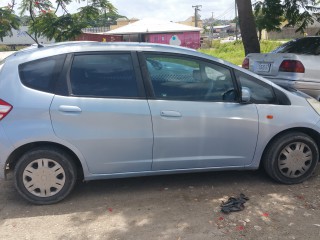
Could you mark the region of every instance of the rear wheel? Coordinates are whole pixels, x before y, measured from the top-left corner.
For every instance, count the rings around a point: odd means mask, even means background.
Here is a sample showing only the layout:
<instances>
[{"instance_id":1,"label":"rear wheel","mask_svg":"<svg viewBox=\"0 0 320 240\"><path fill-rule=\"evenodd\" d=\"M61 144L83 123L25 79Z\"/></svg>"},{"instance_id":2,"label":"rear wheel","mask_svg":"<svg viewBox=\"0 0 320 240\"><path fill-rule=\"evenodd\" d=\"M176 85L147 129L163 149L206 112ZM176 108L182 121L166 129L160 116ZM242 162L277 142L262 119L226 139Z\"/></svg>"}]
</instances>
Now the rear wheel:
<instances>
[{"instance_id":1,"label":"rear wheel","mask_svg":"<svg viewBox=\"0 0 320 240\"><path fill-rule=\"evenodd\" d=\"M69 155L57 148L38 148L28 152L21 157L15 168L15 184L18 191L25 199L34 204L52 204L60 201L68 195L74 186L76 179L76 169L71 157Z\"/></svg>"},{"instance_id":2,"label":"rear wheel","mask_svg":"<svg viewBox=\"0 0 320 240\"><path fill-rule=\"evenodd\" d=\"M268 148L263 158L263 162L266 172L274 179L279 182L287 184L293 184L300 183L306 180L311 177L317 166L319 159L319 151L317 146L313 139L309 136L303 133L299 132L291 132L280 136L275 139Z\"/></svg>"}]
</instances>

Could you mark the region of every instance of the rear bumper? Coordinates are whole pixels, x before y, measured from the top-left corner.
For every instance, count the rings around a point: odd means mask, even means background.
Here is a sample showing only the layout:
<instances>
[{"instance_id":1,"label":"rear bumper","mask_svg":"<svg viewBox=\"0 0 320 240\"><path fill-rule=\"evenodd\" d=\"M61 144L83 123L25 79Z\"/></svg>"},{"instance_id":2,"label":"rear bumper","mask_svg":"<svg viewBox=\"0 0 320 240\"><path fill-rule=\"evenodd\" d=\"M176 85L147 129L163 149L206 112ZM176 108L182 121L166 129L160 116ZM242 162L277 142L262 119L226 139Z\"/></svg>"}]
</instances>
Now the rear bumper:
<instances>
[{"instance_id":1,"label":"rear bumper","mask_svg":"<svg viewBox=\"0 0 320 240\"><path fill-rule=\"evenodd\" d=\"M7 161L10 155L13 151L14 149L9 140L5 134L1 125L0 126L0 179L4 179L6 175L6 169Z\"/></svg>"},{"instance_id":2,"label":"rear bumper","mask_svg":"<svg viewBox=\"0 0 320 240\"><path fill-rule=\"evenodd\" d=\"M292 80L276 79L266 78L269 80L278 85L286 87L290 87L301 91L317 99L318 100L320 100L320 82L313 81L309 81L297 80L298 81Z\"/></svg>"}]
</instances>

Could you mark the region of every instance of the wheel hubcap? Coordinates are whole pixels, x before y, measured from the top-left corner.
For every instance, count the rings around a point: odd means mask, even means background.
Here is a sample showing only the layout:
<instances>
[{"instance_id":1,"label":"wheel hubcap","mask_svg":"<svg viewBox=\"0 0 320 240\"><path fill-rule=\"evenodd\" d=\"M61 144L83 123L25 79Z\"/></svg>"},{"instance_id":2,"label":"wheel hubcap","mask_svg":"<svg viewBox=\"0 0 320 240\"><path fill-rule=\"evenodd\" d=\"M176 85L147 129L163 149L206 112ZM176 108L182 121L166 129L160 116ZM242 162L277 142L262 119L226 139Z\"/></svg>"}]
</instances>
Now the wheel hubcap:
<instances>
[{"instance_id":1,"label":"wheel hubcap","mask_svg":"<svg viewBox=\"0 0 320 240\"><path fill-rule=\"evenodd\" d=\"M31 193L36 196L41 197L49 197L54 195L58 193L63 187L65 183L65 172L61 165L55 161L50 159L38 159L31 162L25 169L23 173L23 183L26 189Z\"/></svg>"},{"instance_id":2,"label":"wheel hubcap","mask_svg":"<svg viewBox=\"0 0 320 240\"><path fill-rule=\"evenodd\" d=\"M295 142L288 145L280 152L278 160L278 165L279 169L284 176L291 178L295 178L299 177L305 173L310 167L312 162L313 157L311 149L305 143L299 142Z\"/></svg>"}]
</instances>

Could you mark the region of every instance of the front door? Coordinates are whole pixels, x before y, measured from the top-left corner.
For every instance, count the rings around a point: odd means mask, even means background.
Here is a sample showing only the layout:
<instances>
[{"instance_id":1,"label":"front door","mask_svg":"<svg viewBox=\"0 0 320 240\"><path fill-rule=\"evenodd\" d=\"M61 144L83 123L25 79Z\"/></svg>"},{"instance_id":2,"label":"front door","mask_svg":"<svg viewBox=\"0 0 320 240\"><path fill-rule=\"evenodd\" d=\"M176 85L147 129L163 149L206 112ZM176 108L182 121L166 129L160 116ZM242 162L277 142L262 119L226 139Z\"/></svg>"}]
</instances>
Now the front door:
<instances>
[{"instance_id":1,"label":"front door","mask_svg":"<svg viewBox=\"0 0 320 240\"><path fill-rule=\"evenodd\" d=\"M153 159L152 170L163 170L226 167L240 167L251 162L254 155L258 134L258 116L256 106L252 104L241 104L237 102L238 97L235 84L231 70L219 64L181 56L147 53L145 57L148 73L146 77L151 80L154 99L148 100L151 110L154 136Z\"/></svg>"}]
</instances>

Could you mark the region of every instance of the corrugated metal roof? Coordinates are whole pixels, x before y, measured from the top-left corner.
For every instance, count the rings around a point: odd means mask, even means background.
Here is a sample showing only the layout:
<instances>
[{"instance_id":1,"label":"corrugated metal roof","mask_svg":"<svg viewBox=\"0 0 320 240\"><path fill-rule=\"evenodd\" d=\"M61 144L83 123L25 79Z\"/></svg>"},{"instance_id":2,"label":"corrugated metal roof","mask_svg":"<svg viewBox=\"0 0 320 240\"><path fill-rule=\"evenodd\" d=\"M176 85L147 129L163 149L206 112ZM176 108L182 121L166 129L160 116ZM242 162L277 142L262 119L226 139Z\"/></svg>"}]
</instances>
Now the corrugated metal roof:
<instances>
[{"instance_id":1,"label":"corrugated metal roof","mask_svg":"<svg viewBox=\"0 0 320 240\"><path fill-rule=\"evenodd\" d=\"M184 32L197 31L201 31L201 28L198 28L185 25L176 23L152 19L145 19L138 21L119 28L107 32L104 34L121 34L125 35L128 34L149 33L171 32Z\"/></svg>"}]
</instances>

